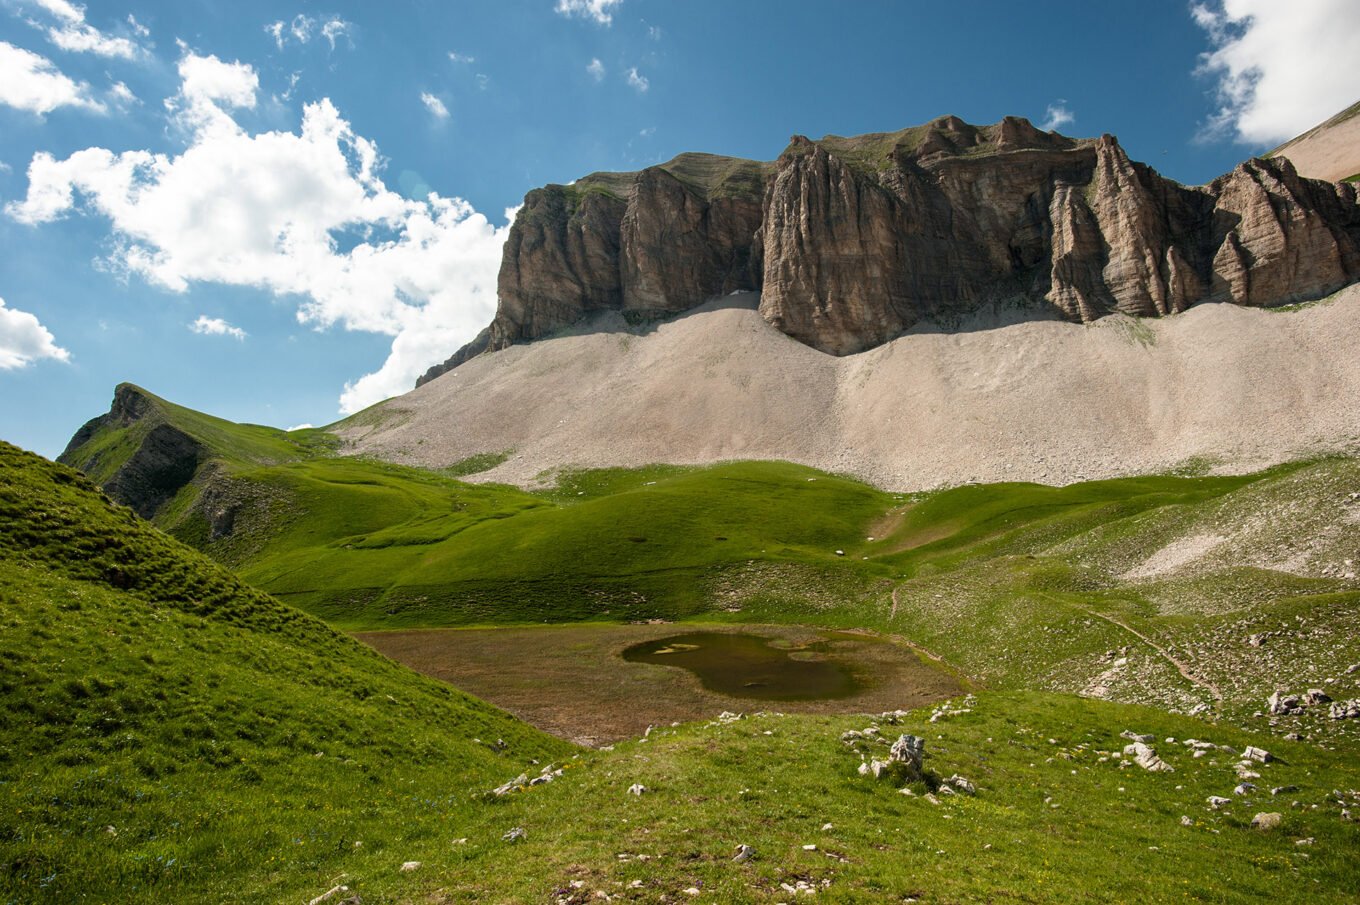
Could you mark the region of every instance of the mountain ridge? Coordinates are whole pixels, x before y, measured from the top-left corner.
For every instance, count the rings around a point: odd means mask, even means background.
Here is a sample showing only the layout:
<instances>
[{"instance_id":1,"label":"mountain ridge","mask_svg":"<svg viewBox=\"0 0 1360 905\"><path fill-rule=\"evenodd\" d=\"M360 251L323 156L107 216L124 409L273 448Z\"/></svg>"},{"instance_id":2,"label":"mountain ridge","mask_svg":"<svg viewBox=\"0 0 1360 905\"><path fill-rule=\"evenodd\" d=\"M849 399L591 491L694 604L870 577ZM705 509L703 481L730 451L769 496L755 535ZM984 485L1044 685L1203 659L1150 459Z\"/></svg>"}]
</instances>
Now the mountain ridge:
<instances>
[{"instance_id":1,"label":"mountain ridge","mask_svg":"<svg viewBox=\"0 0 1360 905\"><path fill-rule=\"evenodd\" d=\"M499 273L497 315L483 333L419 379L420 386L477 355L542 338L602 311L619 311L632 323L669 317L731 292L760 291L762 316L779 330L818 350L841 356L873 348L924 322L947 329L983 308L1005 302L1083 324L1115 312L1143 318L1170 315L1207 300L1257 307L1296 303L1326 296L1360 278L1360 210L1354 186L1303 179L1286 157L1249 160L1203 187L1185 187L1130 159L1112 135L1080 140L1041 130L1017 116L983 127L947 116L896 132L812 139L797 135L772 164L693 153L632 173L594 173L569 186L551 185L529 192L511 228Z\"/></svg>"}]
</instances>

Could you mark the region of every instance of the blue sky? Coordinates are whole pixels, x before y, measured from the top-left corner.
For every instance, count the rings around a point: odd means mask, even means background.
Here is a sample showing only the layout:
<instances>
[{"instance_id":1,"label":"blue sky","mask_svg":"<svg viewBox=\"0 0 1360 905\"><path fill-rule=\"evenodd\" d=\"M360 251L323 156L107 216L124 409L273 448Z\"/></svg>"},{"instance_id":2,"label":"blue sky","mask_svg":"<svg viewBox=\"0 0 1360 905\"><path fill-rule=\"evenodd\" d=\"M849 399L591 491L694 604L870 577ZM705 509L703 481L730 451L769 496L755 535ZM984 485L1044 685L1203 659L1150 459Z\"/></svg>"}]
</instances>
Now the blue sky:
<instances>
[{"instance_id":1,"label":"blue sky","mask_svg":"<svg viewBox=\"0 0 1360 905\"><path fill-rule=\"evenodd\" d=\"M949 113L983 124L1013 113L1073 135L1117 134L1132 156L1183 182L1201 184L1360 98L1360 5L1348 0L1099 3L736 2L636 0L463 0L459 2L275 2L0 0L0 437L52 457L83 421L105 410L116 382L129 380L182 404L229 418L286 427L324 423L405 388L489 321L507 214L531 188L600 170L635 169L692 149L773 160L795 132L816 136L896 129Z\"/></svg>"}]
</instances>

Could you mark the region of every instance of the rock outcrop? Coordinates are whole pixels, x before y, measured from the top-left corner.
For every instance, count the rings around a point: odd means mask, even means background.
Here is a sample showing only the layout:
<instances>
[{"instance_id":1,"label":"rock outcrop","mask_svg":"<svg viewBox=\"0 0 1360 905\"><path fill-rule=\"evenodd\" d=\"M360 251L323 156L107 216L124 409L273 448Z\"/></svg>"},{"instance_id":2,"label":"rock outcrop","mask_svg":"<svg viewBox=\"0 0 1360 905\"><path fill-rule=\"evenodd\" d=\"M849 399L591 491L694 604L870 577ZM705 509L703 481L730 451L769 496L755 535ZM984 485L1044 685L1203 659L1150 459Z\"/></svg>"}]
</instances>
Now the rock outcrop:
<instances>
[{"instance_id":1,"label":"rock outcrop","mask_svg":"<svg viewBox=\"0 0 1360 905\"><path fill-rule=\"evenodd\" d=\"M693 153L634 174L594 174L569 187L552 185L530 192L510 232L499 277L499 309L487 330L443 365L430 369L422 384L475 355L542 337L601 310L618 310L634 321L673 315L727 292L758 289L763 318L783 332L819 350L842 356L882 344L923 321L948 329L989 306L1016 307L1036 316L1087 322L1115 312L1141 317L1169 316L1204 300L1265 307L1320 298L1360 278L1360 209L1354 185L1302 179L1287 158L1253 159L1204 187L1185 187L1130 159L1112 136L1079 140L1039 130L1019 117L982 128L947 116L920 127L852 138L794 139L773 165Z\"/></svg>"},{"instance_id":2,"label":"rock outcrop","mask_svg":"<svg viewBox=\"0 0 1360 905\"><path fill-rule=\"evenodd\" d=\"M198 441L173 425L155 417L155 400L130 383L117 386L110 411L89 421L77 431L58 461L78 468L100 481L103 490L112 498L128 506L148 520L195 477L206 452ZM105 467L104 457L118 458L123 452L116 448L84 448L99 434L111 429L127 429L135 425L144 428L135 439L133 452L110 467Z\"/></svg>"},{"instance_id":3,"label":"rock outcrop","mask_svg":"<svg viewBox=\"0 0 1360 905\"><path fill-rule=\"evenodd\" d=\"M530 191L510 231L498 280L499 309L491 325L444 364L430 369L418 383L424 383L482 352L536 339L599 311L616 310L639 322L685 311L717 295L756 288L759 278L751 264L754 235L761 222L761 196L769 164L705 154L684 154L667 163L635 173L598 173L567 186L553 185Z\"/></svg>"}]
</instances>

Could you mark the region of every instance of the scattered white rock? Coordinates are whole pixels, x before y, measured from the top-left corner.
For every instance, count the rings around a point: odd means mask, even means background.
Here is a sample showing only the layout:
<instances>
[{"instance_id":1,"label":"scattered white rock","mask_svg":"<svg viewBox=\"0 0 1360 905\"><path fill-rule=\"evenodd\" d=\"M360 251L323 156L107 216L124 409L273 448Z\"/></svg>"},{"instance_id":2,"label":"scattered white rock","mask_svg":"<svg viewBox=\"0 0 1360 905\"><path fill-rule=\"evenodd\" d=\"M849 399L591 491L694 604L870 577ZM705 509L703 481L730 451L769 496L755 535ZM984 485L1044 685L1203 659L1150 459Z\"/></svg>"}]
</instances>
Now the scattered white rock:
<instances>
[{"instance_id":1,"label":"scattered white rock","mask_svg":"<svg viewBox=\"0 0 1360 905\"><path fill-rule=\"evenodd\" d=\"M422 866L422 862L416 861L407 861L402 864L400 868L400 872L407 873L416 871Z\"/></svg>"},{"instance_id":2,"label":"scattered white rock","mask_svg":"<svg viewBox=\"0 0 1360 905\"><path fill-rule=\"evenodd\" d=\"M520 842L527 838L527 834L523 827L513 827L502 836L503 841L512 842Z\"/></svg>"},{"instance_id":3,"label":"scattered white rock","mask_svg":"<svg viewBox=\"0 0 1360 905\"><path fill-rule=\"evenodd\" d=\"M627 790L628 794L640 797L647 791L646 787L639 783L634 783Z\"/></svg>"},{"instance_id":4,"label":"scattered white rock","mask_svg":"<svg viewBox=\"0 0 1360 905\"><path fill-rule=\"evenodd\" d=\"M1132 758L1135 764L1150 772L1174 772L1174 768L1159 757L1153 748L1142 742L1134 742L1123 749L1124 756Z\"/></svg>"},{"instance_id":5,"label":"scattered white rock","mask_svg":"<svg viewBox=\"0 0 1360 905\"><path fill-rule=\"evenodd\" d=\"M1230 803L1230 799L1219 796L1208 796L1207 801L1212 808L1218 809Z\"/></svg>"},{"instance_id":6,"label":"scattered white rock","mask_svg":"<svg viewBox=\"0 0 1360 905\"><path fill-rule=\"evenodd\" d=\"M529 785L528 775L523 773L515 778L499 786L492 790L492 794L498 797L502 797Z\"/></svg>"},{"instance_id":7,"label":"scattered white rock","mask_svg":"<svg viewBox=\"0 0 1360 905\"><path fill-rule=\"evenodd\" d=\"M344 885L337 885L309 901L308 905L322 905L326 903L348 891L348 887Z\"/></svg>"},{"instance_id":8,"label":"scattered white rock","mask_svg":"<svg viewBox=\"0 0 1360 905\"><path fill-rule=\"evenodd\" d=\"M1253 746L1249 746L1242 752L1244 758L1261 763L1269 763L1275 758L1266 750Z\"/></svg>"},{"instance_id":9,"label":"scattered white rock","mask_svg":"<svg viewBox=\"0 0 1360 905\"><path fill-rule=\"evenodd\" d=\"M919 772L923 765L925 746L925 740L913 735L903 734L892 745L890 751L890 760L907 764L908 768L914 772Z\"/></svg>"},{"instance_id":10,"label":"scattered white rock","mask_svg":"<svg viewBox=\"0 0 1360 905\"><path fill-rule=\"evenodd\" d=\"M1290 694L1282 694L1277 691L1267 699L1267 710L1274 715L1284 715L1300 713L1303 709L1302 701L1298 695Z\"/></svg>"},{"instance_id":11,"label":"scattered white rock","mask_svg":"<svg viewBox=\"0 0 1360 905\"><path fill-rule=\"evenodd\" d=\"M1251 823L1251 827L1261 830L1266 831L1274 829L1280 826L1283 820L1283 815L1278 812L1260 812L1253 817Z\"/></svg>"},{"instance_id":12,"label":"scattered white rock","mask_svg":"<svg viewBox=\"0 0 1360 905\"><path fill-rule=\"evenodd\" d=\"M966 778L958 774L954 774L944 781L947 786L951 786L956 789L970 795L975 795L977 790L975 784Z\"/></svg>"},{"instance_id":13,"label":"scattered white rock","mask_svg":"<svg viewBox=\"0 0 1360 905\"><path fill-rule=\"evenodd\" d=\"M751 860L755 855L755 849L749 845L743 844L739 844L736 848L733 859L734 862L741 863Z\"/></svg>"},{"instance_id":14,"label":"scattered white rock","mask_svg":"<svg viewBox=\"0 0 1360 905\"><path fill-rule=\"evenodd\" d=\"M1351 700L1331 703L1329 710L1329 717L1334 720L1348 719L1360 717L1360 699L1353 699Z\"/></svg>"}]
</instances>

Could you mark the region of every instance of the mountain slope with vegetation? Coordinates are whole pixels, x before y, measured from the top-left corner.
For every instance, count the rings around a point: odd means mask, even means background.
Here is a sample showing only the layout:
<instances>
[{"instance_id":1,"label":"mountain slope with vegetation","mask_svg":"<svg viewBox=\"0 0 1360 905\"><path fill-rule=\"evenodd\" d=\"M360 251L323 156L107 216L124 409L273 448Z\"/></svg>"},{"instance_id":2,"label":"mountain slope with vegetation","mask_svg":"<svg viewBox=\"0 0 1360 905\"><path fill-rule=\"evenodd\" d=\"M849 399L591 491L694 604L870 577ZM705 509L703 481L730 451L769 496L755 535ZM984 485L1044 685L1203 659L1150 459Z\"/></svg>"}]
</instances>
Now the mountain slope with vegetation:
<instances>
[{"instance_id":1,"label":"mountain slope with vegetation","mask_svg":"<svg viewBox=\"0 0 1360 905\"><path fill-rule=\"evenodd\" d=\"M0 794L0 901L303 901L338 872L401 860L405 844L470 818L472 793L537 759L561 757L569 747L445 685L421 678L315 620L245 585L214 562L167 537L103 496L79 473L0 443Z\"/></svg>"},{"instance_id":2,"label":"mountain slope with vegetation","mask_svg":"<svg viewBox=\"0 0 1360 905\"><path fill-rule=\"evenodd\" d=\"M1342 902L1360 890L1352 859L1358 825L1345 819L1360 773L1321 750L1146 709L1032 693L985 693L942 710L882 718L753 716L663 729L609 751L581 755L446 687L421 679L260 594L110 503L73 471L0 446L0 592L4 600L0 689L0 896L9 901L229 902L303 901L341 885L336 901L584 902L609 896L625 901L777 902L813 889L819 901L993 901L1000 895L1057 903L1103 898L1248 900L1267 894L1281 902ZM872 722L887 736L911 731L927 738L926 773L903 793L857 772L877 743L840 740ZM1251 744L1271 745L1259 790L1210 807L1208 795L1232 796L1235 754ZM1175 774L1148 773L1121 758L1123 729L1151 735ZM556 781L495 797L486 791L519 773L546 770L549 757L566 766ZM1249 825L1257 810L1282 814L1278 828L1264 832ZM945 793L955 775L964 775L973 794ZM1188 739L1210 739L1210 756L1199 758ZM753 854L733 861L739 844Z\"/></svg>"},{"instance_id":3,"label":"mountain slope with vegetation","mask_svg":"<svg viewBox=\"0 0 1360 905\"><path fill-rule=\"evenodd\" d=\"M855 480L785 463L755 462L562 472L552 488L530 492L497 484L471 484L445 473L329 454L265 464L222 454L202 496L243 501L236 531L214 535L203 507L167 506L155 520L278 598L348 630L664 619L807 624L904 635L990 687L1060 691L1189 711L1208 708L1279 732L1301 731L1343 743L1354 734L1356 720L1328 720L1325 707L1290 715L1260 715L1268 695L1327 686L1339 701L1360 697L1359 676L1344 671L1360 659L1360 585L1355 564L1360 558L1360 462L1343 456L1300 462L1246 475L1164 474L1055 487L1021 482L975 485L918 494L887 493Z\"/></svg>"}]
</instances>

